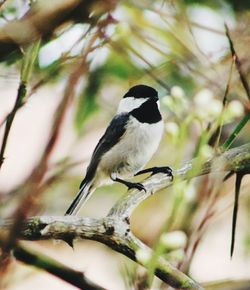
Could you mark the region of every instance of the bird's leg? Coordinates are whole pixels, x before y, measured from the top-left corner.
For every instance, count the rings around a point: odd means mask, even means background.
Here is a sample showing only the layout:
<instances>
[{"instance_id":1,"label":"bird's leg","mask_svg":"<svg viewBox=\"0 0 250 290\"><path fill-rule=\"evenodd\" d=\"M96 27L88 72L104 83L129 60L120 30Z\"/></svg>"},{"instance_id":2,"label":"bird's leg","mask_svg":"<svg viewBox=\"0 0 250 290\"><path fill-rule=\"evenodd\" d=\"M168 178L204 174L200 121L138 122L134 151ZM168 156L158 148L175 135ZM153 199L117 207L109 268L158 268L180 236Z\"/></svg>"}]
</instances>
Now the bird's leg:
<instances>
[{"instance_id":1,"label":"bird's leg","mask_svg":"<svg viewBox=\"0 0 250 290\"><path fill-rule=\"evenodd\" d=\"M145 169L140 171L135 174L135 176L140 175L142 174L151 172L151 176L158 173L162 173L166 174L172 178L173 180L173 176L172 169L170 167L166 166L162 167L154 167Z\"/></svg>"},{"instance_id":2,"label":"bird's leg","mask_svg":"<svg viewBox=\"0 0 250 290\"><path fill-rule=\"evenodd\" d=\"M111 176L110 176L113 181L123 184L128 187L129 190L133 188L135 188L139 190L139 191L144 190L146 193L146 190L144 186L140 183L138 183L127 181L117 177L116 174L112 173Z\"/></svg>"}]
</instances>

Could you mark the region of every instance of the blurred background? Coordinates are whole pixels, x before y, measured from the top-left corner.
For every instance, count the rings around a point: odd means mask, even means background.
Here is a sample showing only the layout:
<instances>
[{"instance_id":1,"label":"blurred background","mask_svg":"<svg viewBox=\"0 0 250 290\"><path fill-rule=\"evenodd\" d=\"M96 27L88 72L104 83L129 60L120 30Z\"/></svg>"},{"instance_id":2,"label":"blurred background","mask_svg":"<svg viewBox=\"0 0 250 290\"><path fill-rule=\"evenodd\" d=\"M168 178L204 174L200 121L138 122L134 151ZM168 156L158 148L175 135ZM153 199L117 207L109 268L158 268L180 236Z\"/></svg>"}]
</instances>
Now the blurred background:
<instances>
[{"instance_id":1,"label":"blurred background","mask_svg":"<svg viewBox=\"0 0 250 290\"><path fill-rule=\"evenodd\" d=\"M25 208L25 215L63 215L77 191L94 148L114 114L121 98L132 85L146 84L158 89L165 126L165 133L159 149L149 165L167 165L177 169L187 160L198 157L202 162L215 154L243 117L249 112L250 104L230 51L229 40L224 29L226 24L246 79L250 79L250 2L229 0L213 1L180 0L176 1L117 1L113 0L97 1L43 1L9 0L0 2L0 142L1 149L0 188L0 219L13 217L27 195L30 202ZM244 177L241 192L234 257L230 260L231 223L234 198L234 176L222 183L224 173L191 179L185 182L175 182L174 186L156 193L140 205L133 214L131 222L134 234L151 247L155 248L170 261L199 282L206 283L206 289L250 289L250 283L242 285L250 277L250 239L249 220L250 204L249 177ZM98 243L90 241L76 241L74 251L64 242L25 242L29 246L85 273L90 279L109 289L142 289L145 271L127 258ZM44 289L74 289L74 287L46 273L13 260L5 276L7 289ZM103 217L109 210L127 191L123 186L115 184L99 188L80 212L82 216ZM250 125L246 124L233 144L237 147L250 141ZM169 289L155 277L149 289Z\"/></svg>"}]
</instances>

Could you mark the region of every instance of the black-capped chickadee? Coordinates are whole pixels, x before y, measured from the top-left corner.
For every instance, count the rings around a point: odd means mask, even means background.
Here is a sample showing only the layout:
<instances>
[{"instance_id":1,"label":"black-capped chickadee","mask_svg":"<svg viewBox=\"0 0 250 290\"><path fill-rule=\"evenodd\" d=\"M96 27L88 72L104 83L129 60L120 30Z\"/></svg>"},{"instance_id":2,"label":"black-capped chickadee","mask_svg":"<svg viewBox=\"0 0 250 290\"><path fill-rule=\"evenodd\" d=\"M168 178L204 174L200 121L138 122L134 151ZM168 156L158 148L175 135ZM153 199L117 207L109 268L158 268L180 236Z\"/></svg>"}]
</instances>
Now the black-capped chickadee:
<instances>
[{"instance_id":1,"label":"black-capped chickadee","mask_svg":"<svg viewBox=\"0 0 250 290\"><path fill-rule=\"evenodd\" d=\"M77 213L81 207L87 200L95 189L100 185L107 184L110 180L125 184L129 189L134 188L141 190L145 190L142 184L128 181L123 179L148 172L156 173L159 172L164 172L172 176L172 170L168 167L154 167L140 171L152 157L158 147L162 137L164 126L159 109L159 101L157 91L151 87L144 85L136 85L129 90L123 97L119 104L117 113L110 123L104 134L99 141L94 151L89 165L87 169L86 175L80 185L80 189L75 198L66 212L66 215L72 215Z\"/></svg>"}]
</instances>

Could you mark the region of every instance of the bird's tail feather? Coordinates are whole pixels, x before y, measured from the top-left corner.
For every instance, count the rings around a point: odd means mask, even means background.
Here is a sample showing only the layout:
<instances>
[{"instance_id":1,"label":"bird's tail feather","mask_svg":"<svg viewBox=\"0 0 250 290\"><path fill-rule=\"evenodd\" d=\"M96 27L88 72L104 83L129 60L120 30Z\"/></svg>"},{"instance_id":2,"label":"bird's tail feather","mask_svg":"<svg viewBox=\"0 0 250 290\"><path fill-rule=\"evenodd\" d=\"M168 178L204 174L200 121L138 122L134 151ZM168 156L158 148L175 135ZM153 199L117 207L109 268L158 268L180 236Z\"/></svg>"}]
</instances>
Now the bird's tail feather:
<instances>
[{"instance_id":1,"label":"bird's tail feather","mask_svg":"<svg viewBox=\"0 0 250 290\"><path fill-rule=\"evenodd\" d=\"M65 215L76 215L85 202L86 202L93 190L92 189L91 183L89 182L90 183L85 183L81 186L79 191L69 207L66 212Z\"/></svg>"}]
</instances>

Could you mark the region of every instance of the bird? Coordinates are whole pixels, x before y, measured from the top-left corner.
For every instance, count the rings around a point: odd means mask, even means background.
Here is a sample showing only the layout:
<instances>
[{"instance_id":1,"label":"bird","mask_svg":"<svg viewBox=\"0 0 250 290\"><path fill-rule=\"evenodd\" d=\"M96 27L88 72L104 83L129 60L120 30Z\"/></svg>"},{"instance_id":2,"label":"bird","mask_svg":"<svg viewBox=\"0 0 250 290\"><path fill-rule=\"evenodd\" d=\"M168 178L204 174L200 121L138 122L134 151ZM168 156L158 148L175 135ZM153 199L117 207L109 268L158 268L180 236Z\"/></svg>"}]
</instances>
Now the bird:
<instances>
[{"instance_id":1,"label":"bird","mask_svg":"<svg viewBox=\"0 0 250 290\"><path fill-rule=\"evenodd\" d=\"M80 184L79 191L64 215L76 215L80 209L97 187L112 182L116 182L126 185L128 189L135 188L139 190L145 190L144 186L140 183L132 182L126 179L149 172L153 174L162 172L172 176L172 170L169 166L158 167L154 167L142 170L156 151L162 138L164 129L164 125L159 108L159 100L157 90L141 83L130 88L125 94L119 103L117 112L108 126L104 134L100 139L94 150L89 164L87 168L85 177Z\"/></svg>"}]
</instances>

